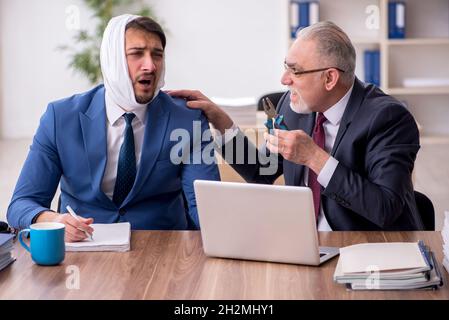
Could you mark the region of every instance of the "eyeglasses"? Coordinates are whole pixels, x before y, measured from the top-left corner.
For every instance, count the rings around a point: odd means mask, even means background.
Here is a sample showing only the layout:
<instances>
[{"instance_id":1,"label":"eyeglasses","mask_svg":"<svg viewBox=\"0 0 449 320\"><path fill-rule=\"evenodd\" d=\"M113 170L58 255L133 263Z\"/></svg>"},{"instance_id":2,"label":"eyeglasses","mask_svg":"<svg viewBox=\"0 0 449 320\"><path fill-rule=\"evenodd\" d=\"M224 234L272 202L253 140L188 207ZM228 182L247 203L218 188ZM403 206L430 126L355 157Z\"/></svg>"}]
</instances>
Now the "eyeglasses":
<instances>
[{"instance_id":1,"label":"eyeglasses","mask_svg":"<svg viewBox=\"0 0 449 320\"><path fill-rule=\"evenodd\" d=\"M286 62L284 62L284 68L295 76L298 77L301 75L305 74L318 72L323 71L330 69L335 69L339 71L344 73L345 71L337 67L328 67L324 68L316 69L301 71L296 70L296 69L289 66L288 66Z\"/></svg>"}]
</instances>

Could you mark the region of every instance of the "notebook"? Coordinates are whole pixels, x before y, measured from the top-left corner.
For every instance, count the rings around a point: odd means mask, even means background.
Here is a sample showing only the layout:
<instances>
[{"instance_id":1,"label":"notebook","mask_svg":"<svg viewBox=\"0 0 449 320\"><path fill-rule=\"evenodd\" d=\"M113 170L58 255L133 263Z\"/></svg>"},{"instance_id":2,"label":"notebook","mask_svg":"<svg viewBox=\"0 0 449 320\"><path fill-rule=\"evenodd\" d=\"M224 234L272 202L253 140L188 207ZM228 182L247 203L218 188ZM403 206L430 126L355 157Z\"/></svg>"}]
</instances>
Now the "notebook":
<instances>
[{"instance_id":1,"label":"notebook","mask_svg":"<svg viewBox=\"0 0 449 320\"><path fill-rule=\"evenodd\" d=\"M430 270L428 264L418 243L416 242L398 242L394 243L366 243L348 246L340 249L341 270L344 274L371 273L370 266L375 266L377 270L384 274L390 272L399 273L413 273Z\"/></svg>"},{"instance_id":2,"label":"notebook","mask_svg":"<svg viewBox=\"0 0 449 320\"><path fill-rule=\"evenodd\" d=\"M445 211L445 217L442 230L441 229L441 234L443 241L443 257L444 255L443 262L442 262L444 267L449 274L449 211Z\"/></svg>"},{"instance_id":3,"label":"notebook","mask_svg":"<svg viewBox=\"0 0 449 320\"><path fill-rule=\"evenodd\" d=\"M13 248L13 241L14 235L12 234L4 234L0 233L0 270L4 269L5 268L13 262L15 261L14 257L12 257L11 252Z\"/></svg>"},{"instance_id":4,"label":"notebook","mask_svg":"<svg viewBox=\"0 0 449 320\"><path fill-rule=\"evenodd\" d=\"M394 243L368 243L353 245L340 249L340 258L337 264L334 275L334 279L337 283L346 284L347 288L355 290L396 290L419 289L435 289L442 285L442 280L438 266L433 254L427 246L421 241L414 243L400 242Z\"/></svg>"},{"instance_id":5,"label":"notebook","mask_svg":"<svg viewBox=\"0 0 449 320\"><path fill-rule=\"evenodd\" d=\"M93 241L87 239L81 242L65 243L66 251L112 251L125 252L130 250L131 225L127 222L123 223L101 224L93 224L90 226L94 229L93 236Z\"/></svg>"}]
</instances>

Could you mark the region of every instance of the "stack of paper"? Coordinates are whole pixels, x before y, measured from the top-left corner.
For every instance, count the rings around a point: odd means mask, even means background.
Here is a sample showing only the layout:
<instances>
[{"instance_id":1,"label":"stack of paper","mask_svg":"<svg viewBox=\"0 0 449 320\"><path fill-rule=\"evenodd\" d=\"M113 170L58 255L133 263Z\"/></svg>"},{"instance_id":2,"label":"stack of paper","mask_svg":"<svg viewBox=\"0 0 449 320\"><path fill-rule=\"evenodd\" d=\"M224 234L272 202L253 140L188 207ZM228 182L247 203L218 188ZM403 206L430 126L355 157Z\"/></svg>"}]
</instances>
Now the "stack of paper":
<instances>
[{"instance_id":1,"label":"stack of paper","mask_svg":"<svg viewBox=\"0 0 449 320\"><path fill-rule=\"evenodd\" d=\"M442 279L437 265L432 252L421 241L417 243L367 243L354 245L346 247L340 249L340 257L334 275L334 279L337 283L346 284L347 288L355 290L399 290L425 288L436 288L442 284Z\"/></svg>"},{"instance_id":2,"label":"stack of paper","mask_svg":"<svg viewBox=\"0 0 449 320\"><path fill-rule=\"evenodd\" d=\"M115 251L124 252L130 250L130 246L131 228L130 223L126 222L124 223L102 224L93 224L91 225L94 230L93 235L93 240L85 240L80 242L66 243L66 251Z\"/></svg>"},{"instance_id":3,"label":"stack of paper","mask_svg":"<svg viewBox=\"0 0 449 320\"><path fill-rule=\"evenodd\" d=\"M404 78L403 82L403 86L406 87L444 87L449 86L449 78Z\"/></svg>"},{"instance_id":4,"label":"stack of paper","mask_svg":"<svg viewBox=\"0 0 449 320\"><path fill-rule=\"evenodd\" d=\"M215 103L231 117L235 124L239 126L241 125L252 126L256 126L256 119L257 103L255 97L231 98L217 98L210 98Z\"/></svg>"},{"instance_id":5,"label":"stack of paper","mask_svg":"<svg viewBox=\"0 0 449 320\"><path fill-rule=\"evenodd\" d=\"M443 245L443 252L444 256L443 260L443 264L447 272L449 273L449 211L445 211L445 217L443 227L441 233L442 233Z\"/></svg>"},{"instance_id":6,"label":"stack of paper","mask_svg":"<svg viewBox=\"0 0 449 320\"><path fill-rule=\"evenodd\" d=\"M16 260L12 257L11 252L13 248L13 241L14 235L12 234L4 234L0 233L0 271L5 268L12 263L12 262Z\"/></svg>"}]
</instances>

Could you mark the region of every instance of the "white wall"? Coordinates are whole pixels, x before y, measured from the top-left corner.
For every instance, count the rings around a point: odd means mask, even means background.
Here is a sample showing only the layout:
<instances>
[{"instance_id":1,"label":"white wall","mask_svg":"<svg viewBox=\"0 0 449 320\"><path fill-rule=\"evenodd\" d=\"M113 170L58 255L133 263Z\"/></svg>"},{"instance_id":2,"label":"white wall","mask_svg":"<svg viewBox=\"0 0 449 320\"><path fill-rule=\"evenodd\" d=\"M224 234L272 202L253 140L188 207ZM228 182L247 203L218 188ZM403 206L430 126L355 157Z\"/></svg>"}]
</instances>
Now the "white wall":
<instances>
[{"instance_id":1,"label":"white wall","mask_svg":"<svg viewBox=\"0 0 449 320\"><path fill-rule=\"evenodd\" d=\"M0 28L1 36L0 56L2 60L0 79L2 93L0 103L2 114L0 126L2 137L9 138L29 137L33 135L41 115L50 101L80 92L89 88L88 82L67 69L68 62L66 54L55 50L60 45L70 43L74 32L65 28L65 10L70 3L80 5L82 1L30 0L0 0ZM83 26L88 17L83 15L81 21Z\"/></svg>"},{"instance_id":2,"label":"white wall","mask_svg":"<svg viewBox=\"0 0 449 320\"><path fill-rule=\"evenodd\" d=\"M167 88L180 88L185 87L200 88L209 95L225 97L258 96L271 91L282 89L280 82L281 73L283 69L282 65L288 46L287 0L191 0L187 1L177 0L165 0L163 1L151 1L158 14L162 17L164 26L169 29L167 52Z\"/></svg>"},{"instance_id":3,"label":"white wall","mask_svg":"<svg viewBox=\"0 0 449 320\"><path fill-rule=\"evenodd\" d=\"M211 96L234 97L258 96L264 93L283 89L280 80L282 64L288 45L287 0L146 0L154 9L168 31L166 88L197 88ZM80 7L81 28L92 27L91 13L83 7L82 0L0 0L0 135L4 138L32 137L36 129L41 115L50 101L88 90L91 86L85 79L68 68L68 54L55 50L59 45L71 43L75 31L66 29L67 7L74 4Z\"/></svg>"}]
</instances>

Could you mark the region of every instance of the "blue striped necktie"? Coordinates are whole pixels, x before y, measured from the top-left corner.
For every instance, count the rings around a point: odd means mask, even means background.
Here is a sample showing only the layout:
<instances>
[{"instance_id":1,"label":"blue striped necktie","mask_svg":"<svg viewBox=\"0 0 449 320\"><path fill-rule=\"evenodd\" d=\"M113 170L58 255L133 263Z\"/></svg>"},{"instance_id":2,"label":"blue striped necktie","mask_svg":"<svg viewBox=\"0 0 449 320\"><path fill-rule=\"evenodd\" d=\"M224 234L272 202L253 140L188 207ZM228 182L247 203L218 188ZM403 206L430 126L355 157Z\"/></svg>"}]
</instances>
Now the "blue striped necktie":
<instances>
[{"instance_id":1,"label":"blue striped necktie","mask_svg":"<svg viewBox=\"0 0 449 320\"><path fill-rule=\"evenodd\" d=\"M132 125L132 121L135 117L135 113L126 113L123 115L126 125L124 132L124 139L120 149L119 157L118 161L116 181L113 196L113 202L119 207L130 191L134 183L136 175L136 166L135 147L133 130Z\"/></svg>"}]
</instances>

